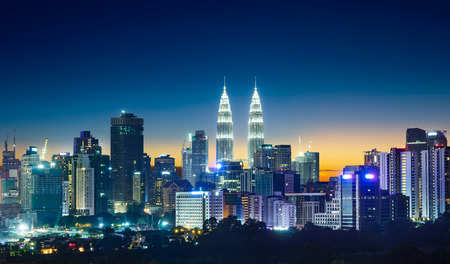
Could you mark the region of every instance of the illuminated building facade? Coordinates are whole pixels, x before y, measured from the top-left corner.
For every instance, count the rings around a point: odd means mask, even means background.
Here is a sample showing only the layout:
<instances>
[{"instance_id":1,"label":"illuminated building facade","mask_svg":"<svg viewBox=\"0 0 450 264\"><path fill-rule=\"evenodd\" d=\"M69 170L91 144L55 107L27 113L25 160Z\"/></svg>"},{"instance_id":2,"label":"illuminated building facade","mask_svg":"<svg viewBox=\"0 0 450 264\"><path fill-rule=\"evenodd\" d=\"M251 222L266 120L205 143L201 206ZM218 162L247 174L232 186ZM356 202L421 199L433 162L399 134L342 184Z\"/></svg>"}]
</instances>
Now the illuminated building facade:
<instances>
[{"instance_id":1,"label":"illuminated building facade","mask_svg":"<svg viewBox=\"0 0 450 264\"><path fill-rule=\"evenodd\" d=\"M254 161L253 165L257 168L260 169L275 170L275 150L271 144L263 144L261 145L257 145L256 148L254 155ZM251 168L251 166L248 167Z\"/></svg>"},{"instance_id":2,"label":"illuminated building facade","mask_svg":"<svg viewBox=\"0 0 450 264\"><path fill-rule=\"evenodd\" d=\"M254 156L257 146L264 145L264 131L263 114L260 99L257 91L256 84L256 78L255 81L255 87L250 106L249 114L248 129L248 168L252 167L254 160Z\"/></svg>"},{"instance_id":3,"label":"illuminated building facade","mask_svg":"<svg viewBox=\"0 0 450 264\"><path fill-rule=\"evenodd\" d=\"M214 217L219 222L223 217L223 191L193 191L191 192L176 192L176 199L175 211L176 217L176 226L181 226L189 228L203 228L204 221Z\"/></svg>"},{"instance_id":4,"label":"illuminated building facade","mask_svg":"<svg viewBox=\"0 0 450 264\"><path fill-rule=\"evenodd\" d=\"M208 171L208 137L203 130L197 130L192 138L192 176L194 180L201 180L204 173ZM195 185L195 183L190 182Z\"/></svg>"},{"instance_id":5,"label":"illuminated building facade","mask_svg":"<svg viewBox=\"0 0 450 264\"><path fill-rule=\"evenodd\" d=\"M134 172L142 171L143 147L143 120L130 113L123 112L119 118L111 118L111 164L112 196L111 198L114 202L115 212L126 212L126 205L133 202L133 178Z\"/></svg>"},{"instance_id":6,"label":"illuminated building facade","mask_svg":"<svg viewBox=\"0 0 450 264\"><path fill-rule=\"evenodd\" d=\"M228 96L226 91L226 87L224 83L223 92L220 101L218 114L217 127L216 152L216 162L219 162L223 160L232 160L233 158L234 139L233 134L233 129L232 114Z\"/></svg>"},{"instance_id":7,"label":"illuminated building facade","mask_svg":"<svg viewBox=\"0 0 450 264\"><path fill-rule=\"evenodd\" d=\"M175 165L175 159L169 155L161 155L157 158L155 158L155 165L152 173L153 185L153 205L163 206L163 186L168 182L172 181L179 180L179 177L176 172Z\"/></svg>"},{"instance_id":8,"label":"illuminated building facade","mask_svg":"<svg viewBox=\"0 0 450 264\"><path fill-rule=\"evenodd\" d=\"M310 152L308 151L295 158L295 160L293 163L293 170L299 173L301 177L301 185L305 185L310 182L314 183L319 181L319 152Z\"/></svg>"},{"instance_id":9,"label":"illuminated building facade","mask_svg":"<svg viewBox=\"0 0 450 264\"><path fill-rule=\"evenodd\" d=\"M289 145L276 145L275 148L275 170L291 170L291 161L292 163L291 154L291 146Z\"/></svg>"}]
</instances>

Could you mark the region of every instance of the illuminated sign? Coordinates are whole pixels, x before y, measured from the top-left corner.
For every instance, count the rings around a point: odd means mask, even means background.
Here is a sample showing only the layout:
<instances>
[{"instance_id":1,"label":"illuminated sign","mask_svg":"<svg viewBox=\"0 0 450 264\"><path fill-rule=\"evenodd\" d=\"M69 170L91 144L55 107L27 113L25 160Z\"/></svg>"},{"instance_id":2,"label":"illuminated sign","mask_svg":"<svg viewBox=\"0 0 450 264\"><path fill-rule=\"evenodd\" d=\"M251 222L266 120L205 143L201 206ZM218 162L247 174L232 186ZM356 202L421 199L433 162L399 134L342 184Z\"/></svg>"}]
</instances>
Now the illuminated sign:
<instances>
[{"instance_id":1,"label":"illuminated sign","mask_svg":"<svg viewBox=\"0 0 450 264\"><path fill-rule=\"evenodd\" d=\"M190 193L193 195L201 195L205 192L201 191L194 191Z\"/></svg>"},{"instance_id":2,"label":"illuminated sign","mask_svg":"<svg viewBox=\"0 0 450 264\"><path fill-rule=\"evenodd\" d=\"M166 171L164 171L163 170L162 175L170 175L170 172Z\"/></svg>"},{"instance_id":3,"label":"illuminated sign","mask_svg":"<svg viewBox=\"0 0 450 264\"><path fill-rule=\"evenodd\" d=\"M428 132L427 135L430 136L437 136L437 132L433 131L435 132Z\"/></svg>"}]
</instances>

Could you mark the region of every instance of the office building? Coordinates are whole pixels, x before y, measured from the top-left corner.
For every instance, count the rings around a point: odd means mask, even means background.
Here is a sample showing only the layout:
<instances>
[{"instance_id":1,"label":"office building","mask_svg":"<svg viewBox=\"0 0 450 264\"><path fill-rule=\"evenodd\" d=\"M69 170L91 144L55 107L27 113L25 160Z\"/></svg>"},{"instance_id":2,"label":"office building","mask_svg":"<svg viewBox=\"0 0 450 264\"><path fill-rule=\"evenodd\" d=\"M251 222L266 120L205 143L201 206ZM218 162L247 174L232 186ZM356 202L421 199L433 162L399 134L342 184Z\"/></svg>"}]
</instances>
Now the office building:
<instances>
[{"instance_id":1,"label":"office building","mask_svg":"<svg viewBox=\"0 0 450 264\"><path fill-rule=\"evenodd\" d=\"M127 205L133 202L133 195L132 190L134 172L142 171L143 147L143 120L130 113L123 112L119 118L111 118L111 164L112 196L111 198L114 202L115 212L126 212Z\"/></svg>"},{"instance_id":2,"label":"office building","mask_svg":"<svg viewBox=\"0 0 450 264\"><path fill-rule=\"evenodd\" d=\"M262 212L263 220L267 226L275 229L284 230L288 229L290 227L295 227L296 223L296 211L295 204L287 200L283 200L281 196L267 196L263 198L263 214Z\"/></svg>"},{"instance_id":3,"label":"office building","mask_svg":"<svg viewBox=\"0 0 450 264\"><path fill-rule=\"evenodd\" d=\"M169 155L161 155L157 158L155 158L155 165L152 174L152 178L154 183L153 186L153 205L163 206L163 186L168 182L179 180L179 177L176 172L175 165L175 159Z\"/></svg>"},{"instance_id":4,"label":"office building","mask_svg":"<svg viewBox=\"0 0 450 264\"><path fill-rule=\"evenodd\" d=\"M174 213L175 209L176 201L176 193L179 192L189 192L193 190L193 187L188 180L175 180L175 181L167 182L163 187L163 208L164 214L170 213L168 214L170 214Z\"/></svg>"},{"instance_id":5,"label":"office building","mask_svg":"<svg viewBox=\"0 0 450 264\"><path fill-rule=\"evenodd\" d=\"M333 230L337 230L341 229L342 226L341 221L342 217L341 212L341 202L340 198L334 198L330 201L326 201L325 204L325 212L323 213L316 213L314 216L314 222L313 222L316 226L323 227L331 228Z\"/></svg>"},{"instance_id":6,"label":"office building","mask_svg":"<svg viewBox=\"0 0 450 264\"><path fill-rule=\"evenodd\" d=\"M10 169L7 171L3 171L2 173L2 177L0 177L0 204L18 204L19 202L19 170L15 169Z\"/></svg>"},{"instance_id":7,"label":"office building","mask_svg":"<svg viewBox=\"0 0 450 264\"><path fill-rule=\"evenodd\" d=\"M281 170L291 170L291 146L289 145L276 145L275 148L275 169L276 171Z\"/></svg>"},{"instance_id":8,"label":"office building","mask_svg":"<svg viewBox=\"0 0 450 264\"><path fill-rule=\"evenodd\" d=\"M315 182L319 182L319 171L320 173L319 166L319 152L311 152L307 151L309 152L303 153L297 157L296 157L292 167L294 171L296 171L300 174L301 180L301 185L303 186L310 182L314 183Z\"/></svg>"},{"instance_id":9,"label":"office building","mask_svg":"<svg viewBox=\"0 0 450 264\"><path fill-rule=\"evenodd\" d=\"M144 180L144 202L148 204L151 200L151 194L153 186L153 184L151 176L151 156L147 155L148 154L144 152L143 157L142 176Z\"/></svg>"},{"instance_id":10,"label":"office building","mask_svg":"<svg viewBox=\"0 0 450 264\"><path fill-rule=\"evenodd\" d=\"M264 169L274 171L275 169L275 151L274 147L270 144L265 144L261 145L257 145L256 148L254 155L254 166L258 169ZM251 166L248 167L251 168Z\"/></svg>"},{"instance_id":11,"label":"office building","mask_svg":"<svg viewBox=\"0 0 450 264\"><path fill-rule=\"evenodd\" d=\"M370 151L364 151L364 166L374 166L379 167L379 152L377 149L373 149Z\"/></svg>"},{"instance_id":12,"label":"office building","mask_svg":"<svg viewBox=\"0 0 450 264\"><path fill-rule=\"evenodd\" d=\"M196 185L194 184L200 179L195 179L193 175L192 164L192 148L188 147L182 149L182 175L183 179L188 180L192 185Z\"/></svg>"},{"instance_id":13,"label":"office building","mask_svg":"<svg viewBox=\"0 0 450 264\"><path fill-rule=\"evenodd\" d=\"M263 170L255 170L255 193L265 196L271 196L276 193L280 193L284 197L285 194L290 193L300 193L300 174L290 171L281 171L275 172Z\"/></svg>"},{"instance_id":14,"label":"office building","mask_svg":"<svg viewBox=\"0 0 450 264\"><path fill-rule=\"evenodd\" d=\"M31 146L26 150L26 154L22 155L21 164L19 175L20 179L19 180L20 189L19 198L21 205L22 210L31 210L31 197L33 185L33 181L32 170L33 168L37 168L40 164L40 159L37 151L37 147Z\"/></svg>"},{"instance_id":15,"label":"office building","mask_svg":"<svg viewBox=\"0 0 450 264\"><path fill-rule=\"evenodd\" d=\"M377 167L367 166L346 166L343 171L343 175L340 176L339 191L339 197L341 198L342 222L342 228L347 230L353 228L357 230L362 230L367 228L374 224L378 224L380 221L379 215L380 211L379 203L380 199L379 176L379 172Z\"/></svg>"},{"instance_id":16,"label":"office building","mask_svg":"<svg viewBox=\"0 0 450 264\"><path fill-rule=\"evenodd\" d=\"M176 219L176 226L181 226L189 228L203 228L205 221L213 217L219 222L223 217L223 191L193 191L191 192L176 192L176 199L175 211Z\"/></svg>"},{"instance_id":17,"label":"office building","mask_svg":"<svg viewBox=\"0 0 450 264\"><path fill-rule=\"evenodd\" d=\"M218 187L223 190L225 189L231 192L241 192L241 175L243 172L243 163L238 161L223 161L217 164L216 169L216 179L218 179Z\"/></svg>"},{"instance_id":18,"label":"office building","mask_svg":"<svg viewBox=\"0 0 450 264\"><path fill-rule=\"evenodd\" d=\"M192 143L192 172L193 182L190 183L195 185L195 180L201 180L202 176L208 171L208 137L203 130L195 131L195 134L192 138L191 145Z\"/></svg>"},{"instance_id":19,"label":"office building","mask_svg":"<svg viewBox=\"0 0 450 264\"><path fill-rule=\"evenodd\" d=\"M100 146L97 139L92 136L90 131L81 131L80 133L80 137L76 137L75 136L73 146L74 144L73 153L74 155L79 154L94 154L94 151L99 150Z\"/></svg>"},{"instance_id":20,"label":"office building","mask_svg":"<svg viewBox=\"0 0 450 264\"><path fill-rule=\"evenodd\" d=\"M310 222L311 223L315 223L315 215L319 213L325 213L325 193L290 193L286 195L286 199L296 205L296 226L300 229L304 227L306 223Z\"/></svg>"},{"instance_id":21,"label":"office building","mask_svg":"<svg viewBox=\"0 0 450 264\"><path fill-rule=\"evenodd\" d=\"M229 161L233 159L233 152L234 144L233 129L232 114L228 96L226 91L226 87L224 82L223 92L220 101L218 114L217 127L216 150L216 162L220 162L224 160L228 160Z\"/></svg>"},{"instance_id":22,"label":"office building","mask_svg":"<svg viewBox=\"0 0 450 264\"><path fill-rule=\"evenodd\" d=\"M264 131L263 114L260 99L257 91L256 84L256 77L255 79L255 87L250 106L249 114L248 129L248 168L252 168L254 161L254 157L257 146L264 145Z\"/></svg>"}]
</instances>

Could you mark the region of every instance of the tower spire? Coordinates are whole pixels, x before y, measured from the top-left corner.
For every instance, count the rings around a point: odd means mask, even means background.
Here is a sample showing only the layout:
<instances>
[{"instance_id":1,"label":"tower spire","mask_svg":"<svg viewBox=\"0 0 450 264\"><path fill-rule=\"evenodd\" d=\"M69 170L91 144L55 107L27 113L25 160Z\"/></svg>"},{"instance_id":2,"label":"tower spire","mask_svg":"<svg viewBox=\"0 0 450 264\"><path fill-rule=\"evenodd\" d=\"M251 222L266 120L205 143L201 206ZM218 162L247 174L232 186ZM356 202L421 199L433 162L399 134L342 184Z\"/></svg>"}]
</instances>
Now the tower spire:
<instances>
[{"instance_id":1,"label":"tower spire","mask_svg":"<svg viewBox=\"0 0 450 264\"><path fill-rule=\"evenodd\" d=\"M16 145L16 131L14 127L14 138L13 147L14 153L15 155Z\"/></svg>"},{"instance_id":2,"label":"tower spire","mask_svg":"<svg viewBox=\"0 0 450 264\"><path fill-rule=\"evenodd\" d=\"M226 89L226 76L224 76L224 87L223 85L225 91Z\"/></svg>"},{"instance_id":3,"label":"tower spire","mask_svg":"<svg viewBox=\"0 0 450 264\"><path fill-rule=\"evenodd\" d=\"M254 79L255 83L255 91L257 88L257 78L255 75Z\"/></svg>"}]
</instances>

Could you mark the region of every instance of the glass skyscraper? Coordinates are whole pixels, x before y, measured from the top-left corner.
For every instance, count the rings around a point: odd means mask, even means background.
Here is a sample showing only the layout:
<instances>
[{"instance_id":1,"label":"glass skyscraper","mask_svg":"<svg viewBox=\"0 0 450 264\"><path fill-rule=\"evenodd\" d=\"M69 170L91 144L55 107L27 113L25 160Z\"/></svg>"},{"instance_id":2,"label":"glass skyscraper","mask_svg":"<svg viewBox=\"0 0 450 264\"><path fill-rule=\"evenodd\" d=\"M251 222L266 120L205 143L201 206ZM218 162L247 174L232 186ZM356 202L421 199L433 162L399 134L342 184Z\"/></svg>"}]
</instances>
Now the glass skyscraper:
<instances>
[{"instance_id":1,"label":"glass skyscraper","mask_svg":"<svg viewBox=\"0 0 450 264\"><path fill-rule=\"evenodd\" d=\"M130 113L123 112L119 118L111 118L111 170L112 189L113 193L112 198L115 204L115 212L122 212L126 209L126 205L133 202L133 178L134 172L138 172L142 170L143 148L143 120Z\"/></svg>"}]
</instances>

